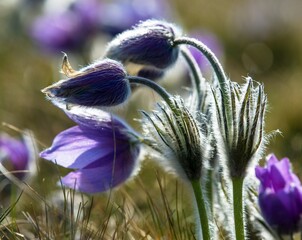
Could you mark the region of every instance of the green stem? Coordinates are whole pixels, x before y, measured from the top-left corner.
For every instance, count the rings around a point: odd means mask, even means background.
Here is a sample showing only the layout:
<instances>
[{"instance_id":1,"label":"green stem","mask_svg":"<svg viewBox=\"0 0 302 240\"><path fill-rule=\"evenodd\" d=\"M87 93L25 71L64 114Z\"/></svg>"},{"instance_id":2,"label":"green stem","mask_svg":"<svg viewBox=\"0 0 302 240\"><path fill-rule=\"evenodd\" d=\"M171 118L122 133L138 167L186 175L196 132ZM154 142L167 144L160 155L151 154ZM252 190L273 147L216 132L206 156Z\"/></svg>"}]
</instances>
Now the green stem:
<instances>
[{"instance_id":1,"label":"green stem","mask_svg":"<svg viewBox=\"0 0 302 240\"><path fill-rule=\"evenodd\" d=\"M214 171L212 169L208 169L210 170L207 170L207 176L206 180L205 185L207 196L209 203L210 210L212 215L213 215L214 200L213 195L213 177Z\"/></svg>"},{"instance_id":2,"label":"green stem","mask_svg":"<svg viewBox=\"0 0 302 240\"><path fill-rule=\"evenodd\" d=\"M191 183L193 190L194 194L198 209L202 231L203 240L210 240L211 238L209 225L208 218L206 203L205 199L204 199L199 180L192 180Z\"/></svg>"},{"instance_id":3,"label":"green stem","mask_svg":"<svg viewBox=\"0 0 302 240\"><path fill-rule=\"evenodd\" d=\"M130 83L141 84L146 86L152 89L162 97L164 101L168 104L171 109L174 109L174 105L172 101L171 100L171 96L164 88L157 84L153 81L149 79L141 77L135 76L127 76L127 80L128 79Z\"/></svg>"},{"instance_id":4,"label":"green stem","mask_svg":"<svg viewBox=\"0 0 302 240\"><path fill-rule=\"evenodd\" d=\"M225 107L225 117L224 115L226 127L227 126L228 126L231 121L231 99L228 81L221 64L213 52L204 44L196 39L187 37L180 37L176 39L173 42L175 46L183 44L189 45L194 47L198 49L207 59L210 63L215 73L219 83L221 91L223 103L222 103ZM224 131L227 133L227 130Z\"/></svg>"},{"instance_id":5,"label":"green stem","mask_svg":"<svg viewBox=\"0 0 302 240\"><path fill-rule=\"evenodd\" d=\"M196 90L197 98L197 110L199 110L201 106L202 101L202 97L201 82L202 76L196 61L191 54L188 49L185 48L180 50L187 63L190 70L192 74L192 84L195 90Z\"/></svg>"},{"instance_id":6,"label":"green stem","mask_svg":"<svg viewBox=\"0 0 302 240\"><path fill-rule=\"evenodd\" d=\"M204 44L196 39L192 38L185 37L181 37L176 39L172 42L176 45L185 44L190 45L196 48L207 58L211 65L214 70L215 73L222 89L224 89L227 82L227 78L221 65L219 61L213 52Z\"/></svg>"},{"instance_id":7,"label":"green stem","mask_svg":"<svg viewBox=\"0 0 302 240\"><path fill-rule=\"evenodd\" d=\"M244 218L243 199L243 190L244 178L238 177L239 178L234 178L232 179L233 187L233 206L234 216L235 230L236 240L244 240L245 238Z\"/></svg>"}]
</instances>

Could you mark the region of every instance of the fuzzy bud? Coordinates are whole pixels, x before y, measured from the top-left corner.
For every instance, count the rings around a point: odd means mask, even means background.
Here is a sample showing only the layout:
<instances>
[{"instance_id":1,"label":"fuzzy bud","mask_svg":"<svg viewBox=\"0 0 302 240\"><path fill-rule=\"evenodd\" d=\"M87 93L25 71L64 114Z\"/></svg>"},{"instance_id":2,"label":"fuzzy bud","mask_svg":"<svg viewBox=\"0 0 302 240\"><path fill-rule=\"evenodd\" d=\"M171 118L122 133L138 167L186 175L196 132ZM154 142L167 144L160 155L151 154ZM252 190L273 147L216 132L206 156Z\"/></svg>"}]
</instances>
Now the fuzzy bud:
<instances>
[{"instance_id":1,"label":"fuzzy bud","mask_svg":"<svg viewBox=\"0 0 302 240\"><path fill-rule=\"evenodd\" d=\"M127 74L123 67L120 63L113 60L107 59L102 60L88 66L78 71L72 69L65 54L63 61L62 71L68 78L68 79L60 81L42 90L50 99L58 99L66 103L76 104L90 107L94 106L103 107L112 107L124 103L128 98L130 94L130 84L126 78Z\"/></svg>"},{"instance_id":2,"label":"fuzzy bud","mask_svg":"<svg viewBox=\"0 0 302 240\"><path fill-rule=\"evenodd\" d=\"M158 158L167 170L174 172L180 176L191 181L194 180L200 180L202 173L203 160L205 159L207 140L205 136L205 121L202 123L194 118L184 103L183 100L178 97L176 98L172 98L174 108L172 109L165 104L163 105L158 105L159 109L151 114L143 113L145 115L144 126L144 134L150 141L150 145L160 156Z\"/></svg>"},{"instance_id":3,"label":"fuzzy bud","mask_svg":"<svg viewBox=\"0 0 302 240\"><path fill-rule=\"evenodd\" d=\"M230 97L230 101L226 101L223 96L222 91L218 89L213 90L215 104L216 118L218 122L219 136L218 137L222 142L218 144L222 158L225 159L232 178L241 178L245 176L248 166L252 159L259 158L259 154L261 154L265 142L264 129L264 116L267 100L263 85L256 82L257 86L254 86L255 82L251 78L247 78L246 84L242 86L236 83L230 81L226 82L226 88Z\"/></svg>"},{"instance_id":4,"label":"fuzzy bud","mask_svg":"<svg viewBox=\"0 0 302 240\"><path fill-rule=\"evenodd\" d=\"M117 60L127 64L128 62L138 64L145 66L150 66L159 69L164 69L174 64L178 58L179 52L179 47L173 45L173 41L178 33L177 27L172 24L163 21L153 20L148 20L138 24L135 27L120 34L109 43L105 56L109 58Z\"/></svg>"}]
</instances>

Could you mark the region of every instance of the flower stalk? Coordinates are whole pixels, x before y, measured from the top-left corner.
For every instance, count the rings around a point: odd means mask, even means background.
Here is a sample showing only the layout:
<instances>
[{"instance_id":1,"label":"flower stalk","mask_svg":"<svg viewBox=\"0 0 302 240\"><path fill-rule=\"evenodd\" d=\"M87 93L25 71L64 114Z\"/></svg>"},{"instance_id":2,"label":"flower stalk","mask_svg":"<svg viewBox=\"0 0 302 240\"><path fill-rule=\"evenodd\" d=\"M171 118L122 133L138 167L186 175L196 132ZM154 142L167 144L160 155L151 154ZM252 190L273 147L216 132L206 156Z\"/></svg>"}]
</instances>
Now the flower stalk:
<instances>
[{"instance_id":1,"label":"flower stalk","mask_svg":"<svg viewBox=\"0 0 302 240\"><path fill-rule=\"evenodd\" d=\"M175 108L174 107L173 103L170 98L171 98L170 94L162 87L151 80L143 77L133 76L128 76L127 78L129 81L131 83L144 85L152 89L162 97L164 101L168 104L171 109Z\"/></svg>"},{"instance_id":2,"label":"flower stalk","mask_svg":"<svg viewBox=\"0 0 302 240\"><path fill-rule=\"evenodd\" d=\"M235 232L236 240L245 240L245 236L244 219L243 199L243 194L244 178L243 178L237 177L239 178L232 178L233 190L233 208L234 214Z\"/></svg>"},{"instance_id":3,"label":"flower stalk","mask_svg":"<svg viewBox=\"0 0 302 240\"><path fill-rule=\"evenodd\" d=\"M184 37L179 37L173 41L174 45L178 45L183 44L190 45L196 48L207 58L211 65L215 73L225 96L223 97L228 97L228 95L225 88L226 86L227 78L221 65L219 61L213 52L205 45L201 42L196 39L192 38Z\"/></svg>"},{"instance_id":4,"label":"flower stalk","mask_svg":"<svg viewBox=\"0 0 302 240\"><path fill-rule=\"evenodd\" d=\"M207 176L205 184L206 193L207 195L207 199L209 203L209 208L212 215L214 211L214 195L213 197L214 191L213 186L214 174L214 170L212 169L208 169L207 172Z\"/></svg>"},{"instance_id":5,"label":"flower stalk","mask_svg":"<svg viewBox=\"0 0 302 240\"><path fill-rule=\"evenodd\" d=\"M207 212L207 208L205 199L202 192L201 185L199 180L192 180L191 183L193 190L197 206L200 219L200 224L201 224L203 240L210 240L211 238L210 227L208 219L209 219L209 216Z\"/></svg>"},{"instance_id":6,"label":"flower stalk","mask_svg":"<svg viewBox=\"0 0 302 240\"><path fill-rule=\"evenodd\" d=\"M204 94L202 93L201 86L202 77L198 66L196 61L190 52L186 49L181 49L182 56L183 56L187 63L189 68L192 75L192 84L195 91L196 95L197 102L196 107L197 110L200 109L202 103L202 99ZM194 100L196 99L194 98L193 98Z\"/></svg>"}]
</instances>

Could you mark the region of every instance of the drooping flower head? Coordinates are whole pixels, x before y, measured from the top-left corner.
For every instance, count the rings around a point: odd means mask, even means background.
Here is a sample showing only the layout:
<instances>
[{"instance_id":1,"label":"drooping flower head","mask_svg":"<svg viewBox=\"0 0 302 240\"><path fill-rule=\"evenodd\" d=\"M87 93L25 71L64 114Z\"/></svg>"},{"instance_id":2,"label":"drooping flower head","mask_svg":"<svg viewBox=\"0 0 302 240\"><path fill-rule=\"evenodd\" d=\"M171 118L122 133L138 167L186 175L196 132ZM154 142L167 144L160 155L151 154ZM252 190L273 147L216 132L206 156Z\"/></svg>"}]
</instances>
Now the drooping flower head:
<instances>
[{"instance_id":1,"label":"drooping flower head","mask_svg":"<svg viewBox=\"0 0 302 240\"><path fill-rule=\"evenodd\" d=\"M130 85L126 77L126 73L122 65L116 61L108 59L101 60L78 71L74 71L69 64L65 54L63 62L62 71L67 75L68 79L60 81L42 90L51 99L58 99L66 103L76 104L91 107L91 106L104 107L112 107L123 103L128 99L130 92Z\"/></svg>"},{"instance_id":2,"label":"drooping flower head","mask_svg":"<svg viewBox=\"0 0 302 240\"><path fill-rule=\"evenodd\" d=\"M179 31L177 27L172 24L163 21L155 20L148 20L138 24L133 28L120 34L109 43L105 55L106 57L120 61L124 63L132 63L155 68L159 70L165 69L175 63L179 54L179 48L173 46L173 41L178 34Z\"/></svg>"},{"instance_id":3,"label":"drooping flower head","mask_svg":"<svg viewBox=\"0 0 302 240\"><path fill-rule=\"evenodd\" d=\"M8 134L1 133L0 136L0 161L3 166L16 177L20 179L23 179L29 172L31 162L33 158L32 148L31 150L30 147L31 147L28 142L27 144L25 141L13 138L7 135Z\"/></svg>"},{"instance_id":4,"label":"drooping flower head","mask_svg":"<svg viewBox=\"0 0 302 240\"><path fill-rule=\"evenodd\" d=\"M263 216L267 223L280 234L292 234L300 230L302 225L302 187L299 179L291 170L290 162L288 158L284 158L279 161L274 154L268 156L266 167L256 167L255 171L256 177L260 180L259 195L258 201Z\"/></svg>"},{"instance_id":5,"label":"drooping flower head","mask_svg":"<svg viewBox=\"0 0 302 240\"><path fill-rule=\"evenodd\" d=\"M206 133L207 127L201 115L199 118L200 122L196 120L185 105L182 99L177 97L172 100L173 102L174 108L172 109L165 104L161 105L158 105L159 109L151 114L143 112L146 118L143 122L144 128L144 134L146 138L150 140L150 145L159 154L159 158L157 157L166 169L174 172L185 179L192 181L193 180L200 180L202 172L202 166L207 154Z\"/></svg>"},{"instance_id":6,"label":"drooping flower head","mask_svg":"<svg viewBox=\"0 0 302 240\"><path fill-rule=\"evenodd\" d=\"M62 183L66 186L87 193L94 193L103 192L124 182L134 174L137 169L140 146L136 135L132 129L121 120L109 113L100 110L92 109L81 109L79 112L77 106L65 111L70 118L79 125L68 129L58 134L55 138L51 147L40 153L41 157L51 161L63 167L74 170L62 178Z\"/></svg>"}]
</instances>

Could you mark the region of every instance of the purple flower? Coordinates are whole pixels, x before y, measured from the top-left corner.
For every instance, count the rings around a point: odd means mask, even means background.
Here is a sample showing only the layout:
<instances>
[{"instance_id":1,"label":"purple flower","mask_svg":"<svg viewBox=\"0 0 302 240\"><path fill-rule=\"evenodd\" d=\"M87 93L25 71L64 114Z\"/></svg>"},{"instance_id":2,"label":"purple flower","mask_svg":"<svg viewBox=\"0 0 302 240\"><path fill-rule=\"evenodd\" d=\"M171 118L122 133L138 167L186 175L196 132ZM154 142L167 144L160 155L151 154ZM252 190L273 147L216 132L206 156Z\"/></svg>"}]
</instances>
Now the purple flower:
<instances>
[{"instance_id":1,"label":"purple flower","mask_svg":"<svg viewBox=\"0 0 302 240\"><path fill-rule=\"evenodd\" d=\"M81 0L74 3L72 7L63 11L53 13L49 13L36 18L32 25L31 34L34 40L36 40L39 45L46 50L51 51L55 51L78 50L83 48L86 41L90 38L92 34L95 30L97 26L98 12L98 3L94 0L85 1Z\"/></svg>"},{"instance_id":2,"label":"purple flower","mask_svg":"<svg viewBox=\"0 0 302 240\"><path fill-rule=\"evenodd\" d=\"M298 178L291 170L291 166L288 158L284 158L279 161L273 154L268 157L267 166L264 168L258 166L255 170L256 176L260 181L259 196L259 205L264 218L272 228L276 229L279 234L291 234L299 230L301 226L302 202L302 187Z\"/></svg>"},{"instance_id":3,"label":"purple flower","mask_svg":"<svg viewBox=\"0 0 302 240\"><path fill-rule=\"evenodd\" d=\"M63 50L65 51L74 49L80 46L84 41L85 34L82 33L81 28L81 22L79 18L75 14L71 12L65 13L60 13L52 15L48 15L37 18L33 24L32 31L32 36L37 42L41 47L48 51L56 51L58 52Z\"/></svg>"},{"instance_id":4,"label":"purple flower","mask_svg":"<svg viewBox=\"0 0 302 240\"><path fill-rule=\"evenodd\" d=\"M22 140L18 140L11 137L5 134L0 134L0 161L3 166L15 176L20 179L23 179L29 170L30 156L30 152L27 145Z\"/></svg>"},{"instance_id":5,"label":"purple flower","mask_svg":"<svg viewBox=\"0 0 302 240\"><path fill-rule=\"evenodd\" d=\"M82 192L91 193L103 192L124 182L131 176L132 176L137 168L138 157L140 150L140 146L133 130L122 121L109 113L93 109L81 109L81 112L77 112L77 106L66 111L67 115L79 125L68 129L58 134L55 138L51 147L40 153L40 156L55 163L66 168L75 169L63 178L62 183L66 186L78 190Z\"/></svg>"},{"instance_id":6,"label":"purple flower","mask_svg":"<svg viewBox=\"0 0 302 240\"><path fill-rule=\"evenodd\" d=\"M130 94L130 86L129 82L126 78L126 73L122 65L114 60L106 59L99 61L84 68L78 71L74 71L70 66L67 59L66 54L63 61L62 71L70 78L62 80L42 90L51 100L56 99L61 100L66 103L78 104L85 106L90 106L109 107L118 105L125 102L128 98Z\"/></svg>"},{"instance_id":7,"label":"purple flower","mask_svg":"<svg viewBox=\"0 0 302 240\"><path fill-rule=\"evenodd\" d=\"M139 24L132 29L124 32L119 35L108 44L106 53L106 57L120 61L124 63L128 62L150 66L161 69L164 69L174 64L178 57L179 53L179 48L173 46L173 41L178 33L178 29L172 24L163 21L153 20L148 20Z\"/></svg>"},{"instance_id":8,"label":"purple flower","mask_svg":"<svg viewBox=\"0 0 302 240\"><path fill-rule=\"evenodd\" d=\"M77 14L81 20L83 24L83 28L84 26L87 32L87 30L95 30L98 25L99 17L100 12L103 7L103 5L100 1L96 0L77 0L77 1L73 3L70 10Z\"/></svg>"}]
</instances>

